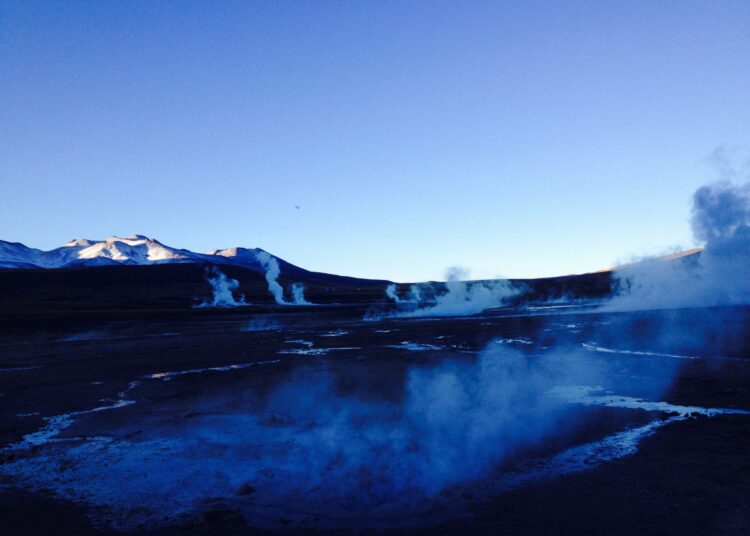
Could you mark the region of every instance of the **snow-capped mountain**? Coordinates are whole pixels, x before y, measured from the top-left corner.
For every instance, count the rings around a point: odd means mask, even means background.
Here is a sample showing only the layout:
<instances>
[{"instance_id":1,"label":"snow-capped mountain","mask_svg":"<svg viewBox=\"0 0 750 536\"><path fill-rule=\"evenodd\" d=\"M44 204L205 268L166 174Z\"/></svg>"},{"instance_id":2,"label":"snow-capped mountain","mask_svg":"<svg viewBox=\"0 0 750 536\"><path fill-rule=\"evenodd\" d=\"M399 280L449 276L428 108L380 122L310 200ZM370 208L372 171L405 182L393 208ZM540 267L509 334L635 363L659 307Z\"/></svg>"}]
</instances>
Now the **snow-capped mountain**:
<instances>
[{"instance_id":1,"label":"snow-capped mountain","mask_svg":"<svg viewBox=\"0 0 750 536\"><path fill-rule=\"evenodd\" d=\"M262 271L257 255L263 251L262 249L233 248L211 251L205 254L169 247L154 239L141 235L133 235L124 237L113 236L101 241L82 239L73 240L56 249L45 251L28 247L23 244L0 240L0 268L60 268L76 266L123 265L144 265L170 263L189 263L208 262L220 264L232 264Z\"/></svg>"},{"instance_id":2,"label":"snow-capped mountain","mask_svg":"<svg viewBox=\"0 0 750 536\"><path fill-rule=\"evenodd\" d=\"M245 266L255 267L259 270L265 270L258 259L258 255L265 251L257 247L251 249L240 247L235 247L218 250L212 250L205 254L212 257L213 262L220 262L215 259L222 259L227 263Z\"/></svg>"}]
</instances>

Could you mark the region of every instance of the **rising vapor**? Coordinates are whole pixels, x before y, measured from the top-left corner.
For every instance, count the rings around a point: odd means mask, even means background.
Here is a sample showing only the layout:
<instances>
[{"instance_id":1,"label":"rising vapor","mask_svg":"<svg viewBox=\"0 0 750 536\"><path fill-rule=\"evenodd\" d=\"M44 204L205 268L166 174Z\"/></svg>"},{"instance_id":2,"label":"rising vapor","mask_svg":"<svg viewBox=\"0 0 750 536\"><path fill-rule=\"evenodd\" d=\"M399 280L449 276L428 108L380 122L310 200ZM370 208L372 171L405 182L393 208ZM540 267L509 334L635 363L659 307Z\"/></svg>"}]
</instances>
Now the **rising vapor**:
<instances>
[{"instance_id":1,"label":"rising vapor","mask_svg":"<svg viewBox=\"0 0 750 536\"><path fill-rule=\"evenodd\" d=\"M651 259L615 270L617 295L604 308L611 310L660 309L671 308L750 304L750 183L738 184L727 181L721 181L701 187L694 193L691 220L691 226L695 240L703 245L703 250L693 262L677 260L667 262Z\"/></svg>"},{"instance_id":2,"label":"rising vapor","mask_svg":"<svg viewBox=\"0 0 750 536\"><path fill-rule=\"evenodd\" d=\"M368 314L365 319L374 320L387 317L402 317L406 318L425 317L465 316L479 313L488 309L505 306L509 299L518 294L521 290L505 280L483 281L465 281L469 276L469 270L457 266L446 269L444 288L440 289L428 283L410 285L407 299L401 299L397 294L395 285L389 285L386 289L386 295L397 303L405 306L394 312L383 314Z\"/></svg>"},{"instance_id":3,"label":"rising vapor","mask_svg":"<svg viewBox=\"0 0 750 536\"><path fill-rule=\"evenodd\" d=\"M257 258L262 267L266 270L265 276L268 286L268 290L273 296L277 304L285 305L289 303L284 299L284 292L283 287L279 284L277 280L280 274L280 268L277 260L266 251L257 252Z\"/></svg>"},{"instance_id":4,"label":"rising vapor","mask_svg":"<svg viewBox=\"0 0 750 536\"><path fill-rule=\"evenodd\" d=\"M277 280L280 275L280 267L276 258L264 251L260 251L256 256L259 263L265 270L265 276L268 286L268 291L274 298L277 304L282 305L312 305L312 303L306 300L304 295L305 289L304 284L300 282L294 283L291 288L292 297L292 301L287 301L284 296L284 290Z\"/></svg>"},{"instance_id":5,"label":"rising vapor","mask_svg":"<svg viewBox=\"0 0 750 536\"><path fill-rule=\"evenodd\" d=\"M386 288L385 292L387 297L397 303L401 303L401 300L397 293L397 288L395 284L389 284Z\"/></svg>"},{"instance_id":6,"label":"rising vapor","mask_svg":"<svg viewBox=\"0 0 750 536\"><path fill-rule=\"evenodd\" d=\"M239 287L239 281L229 278L215 266L205 269L205 275L206 279L212 288L212 297L211 301L204 301L195 307L204 308L208 307L225 308L236 307L246 305L244 295L240 295L238 299L234 298L233 291Z\"/></svg>"},{"instance_id":7,"label":"rising vapor","mask_svg":"<svg viewBox=\"0 0 750 536\"><path fill-rule=\"evenodd\" d=\"M298 282L293 284L291 288L292 292L292 303L295 305L311 305L312 303L306 300L304 295L305 287L303 283Z\"/></svg>"}]
</instances>

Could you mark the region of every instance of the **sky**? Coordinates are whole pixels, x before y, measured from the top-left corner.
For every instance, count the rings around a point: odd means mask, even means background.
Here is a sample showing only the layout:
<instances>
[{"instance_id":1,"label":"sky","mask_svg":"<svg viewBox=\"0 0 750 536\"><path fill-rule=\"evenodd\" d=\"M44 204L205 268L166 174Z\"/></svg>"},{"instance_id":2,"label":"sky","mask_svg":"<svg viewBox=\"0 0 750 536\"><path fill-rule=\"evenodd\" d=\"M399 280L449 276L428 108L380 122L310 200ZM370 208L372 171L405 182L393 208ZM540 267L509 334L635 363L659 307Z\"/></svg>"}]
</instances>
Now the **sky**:
<instances>
[{"instance_id":1,"label":"sky","mask_svg":"<svg viewBox=\"0 0 750 536\"><path fill-rule=\"evenodd\" d=\"M407 282L441 278L447 266L462 265L475 277L539 277L597 270L634 256L693 246L689 226L690 196L697 187L718 178L715 155L740 155L750 142L750 1L570 2L311 1L299 2L36 2L0 1L0 238L51 250L74 238L100 239L114 235L145 234L172 246L199 251L236 246L261 247L305 269Z\"/></svg>"}]
</instances>

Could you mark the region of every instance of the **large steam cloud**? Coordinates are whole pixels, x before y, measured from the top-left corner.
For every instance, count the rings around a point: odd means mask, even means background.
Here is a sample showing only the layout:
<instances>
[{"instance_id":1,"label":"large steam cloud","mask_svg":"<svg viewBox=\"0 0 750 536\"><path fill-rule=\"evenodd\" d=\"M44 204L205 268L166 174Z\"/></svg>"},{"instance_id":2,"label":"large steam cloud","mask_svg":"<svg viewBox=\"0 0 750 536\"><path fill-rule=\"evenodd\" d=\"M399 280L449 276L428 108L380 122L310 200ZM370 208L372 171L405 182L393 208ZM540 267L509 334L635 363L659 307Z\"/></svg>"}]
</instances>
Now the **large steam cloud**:
<instances>
[{"instance_id":1,"label":"large steam cloud","mask_svg":"<svg viewBox=\"0 0 750 536\"><path fill-rule=\"evenodd\" d=\"M372 399L339 392L331 376L304 369L285 381L261 401L243 403L225 398L209 403L210 411L193 415L188 422L168 414L132 439L126 428L115 441L63 445L58 456L29 458L7 466L4 470L40 486L55 489L58 493L122 512L125 519L158 523L161 515L177 516L193 510L205 497L234 496L244 487L253 489L253 499L265 504L284 504L325 514L345 511L350 514L384 512L410 507L448 486L480 476L514 452L557 432L563 422L568 430L585 410L550 394L560 385L599 385L602 378L594 366L562 365L562 357L534 358L495 343L473 362L448 360L433 368L413 368L405 379L403 400Z\"/></svg>"},{"instance_id":2,"label":"large steam cloud","mask_svg":"<svg viewBox=\"0 0 750 536\"><path fill-rule=\"evenodd\" d=\"M750 303L750 182L743 185L733 185L727 181L697 189L693 199L692 227L696 239L706 244L700 260L703 276L711 285L714 301L729 304Z\"/></svg>"},{"instance_id":3,"label":"large steam cloud","mask_svg":"<svg viewBox=\"0 0 750 536\"><path fill-rule=\"evenodd\" d=\"M735 184L725 180L699 188L694 194L691 221L694 238L705 247L697 260L671 261L649 260L619 269L615 273L620 291L606 308L627 310L634 309L650 309L746 304L750 303L750 183Z\"/></svg>"}]
</instances>

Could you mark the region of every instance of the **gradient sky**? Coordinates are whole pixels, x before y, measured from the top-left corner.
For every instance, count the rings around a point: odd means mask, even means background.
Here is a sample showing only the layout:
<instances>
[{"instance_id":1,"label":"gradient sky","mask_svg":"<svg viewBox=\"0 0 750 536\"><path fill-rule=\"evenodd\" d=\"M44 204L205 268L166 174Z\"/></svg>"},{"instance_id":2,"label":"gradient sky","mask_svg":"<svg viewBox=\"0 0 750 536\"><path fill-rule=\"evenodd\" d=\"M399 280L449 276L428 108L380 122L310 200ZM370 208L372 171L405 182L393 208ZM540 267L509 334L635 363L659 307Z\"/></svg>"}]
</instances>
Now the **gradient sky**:
<instances>
[{"instance_id":1,"label":"gradient sky","mask_svg":"<svg viewBox=\"0 0 750 536\"><path fill-rule=\"evenodd\" d=\"M656 253L675 245L692 246L688 221L692 191L718 176L709 159L716 147L743 147L750 141L750 2L356 2L41 2L1 0L0 5L0 238L48 250L76 237L99 239L112 235L145 234L173 246L199 250L234 246L261 247L307 269L404 281L440 278L448 265L466 265L474 276L534 277L596 270L635 254Z\"/></svg>"}]
</instances>

